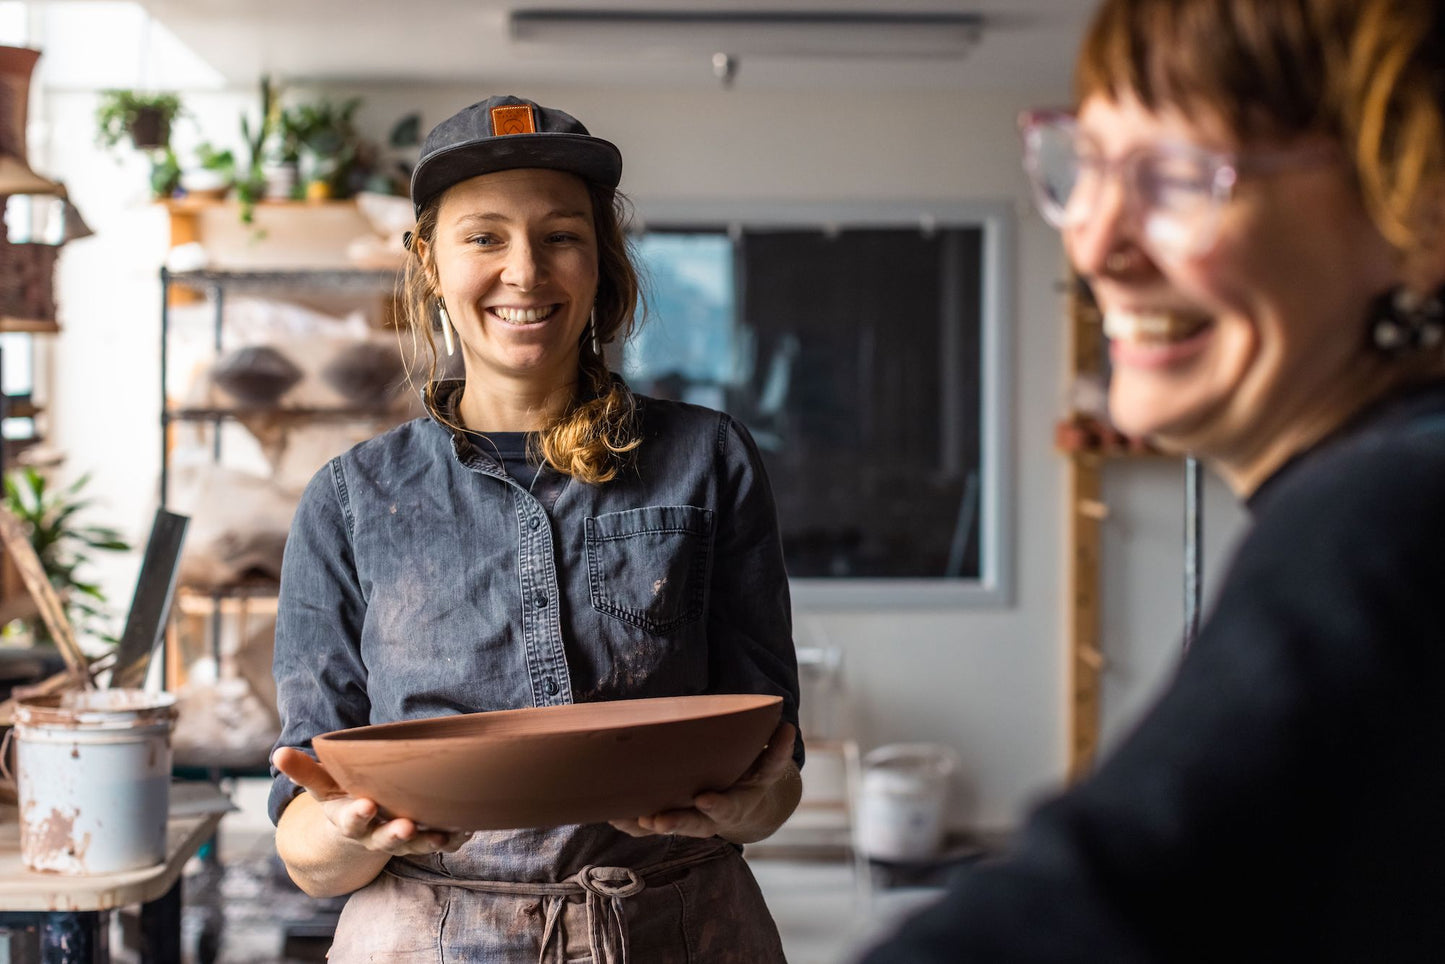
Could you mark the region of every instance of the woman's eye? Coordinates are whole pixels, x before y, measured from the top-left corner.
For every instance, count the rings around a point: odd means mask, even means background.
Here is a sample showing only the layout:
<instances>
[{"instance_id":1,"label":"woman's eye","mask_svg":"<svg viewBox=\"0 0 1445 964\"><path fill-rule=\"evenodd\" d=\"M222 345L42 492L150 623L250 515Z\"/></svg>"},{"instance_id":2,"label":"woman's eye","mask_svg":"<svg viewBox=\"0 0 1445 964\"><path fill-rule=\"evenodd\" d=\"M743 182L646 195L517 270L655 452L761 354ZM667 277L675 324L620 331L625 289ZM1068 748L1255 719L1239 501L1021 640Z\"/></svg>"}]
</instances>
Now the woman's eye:
<instances>
[{"instance_id":1,"label":"woman's eye","mask_svg":"<svg viewBox=\"0 0 1445 964\"><path fill-rule=\"evenodd\" d=\"M557 232L548 236L548 241L552 243L567 243L576 242L580 238L575 234L565 232Z\"/></svg>"},{"instance_id":2,"label":"woman's eye","mask_svg":"<svg viewBox=\"0 0 1445 964\"><path fill-rule=\"evenodd\" d=\"M468 238L468 244L483 247L493 246L498 243L498 239L490 235L481 235Z\"/></svg>"}]
</instances>

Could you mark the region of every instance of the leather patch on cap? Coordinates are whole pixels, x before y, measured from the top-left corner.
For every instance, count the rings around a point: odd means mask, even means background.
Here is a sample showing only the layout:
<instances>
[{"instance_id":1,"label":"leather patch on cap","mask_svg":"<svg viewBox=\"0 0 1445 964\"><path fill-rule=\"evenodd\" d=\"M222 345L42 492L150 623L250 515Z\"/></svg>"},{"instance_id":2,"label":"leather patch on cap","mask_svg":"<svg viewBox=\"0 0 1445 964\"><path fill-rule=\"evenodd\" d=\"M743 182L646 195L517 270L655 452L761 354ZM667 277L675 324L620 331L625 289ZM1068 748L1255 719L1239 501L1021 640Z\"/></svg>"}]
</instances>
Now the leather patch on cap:
<instances>
[{"instance_id":1,"label":"leather patch on cap","mask_svg":"<svg viewBox=\"0 0 1445 964\"><path fill-rule=\"evenodd\" d=\"M490 111L493 132L495 136L536 133L532 108L527 105L494 106Z\"/></svg>"}]
</instances>

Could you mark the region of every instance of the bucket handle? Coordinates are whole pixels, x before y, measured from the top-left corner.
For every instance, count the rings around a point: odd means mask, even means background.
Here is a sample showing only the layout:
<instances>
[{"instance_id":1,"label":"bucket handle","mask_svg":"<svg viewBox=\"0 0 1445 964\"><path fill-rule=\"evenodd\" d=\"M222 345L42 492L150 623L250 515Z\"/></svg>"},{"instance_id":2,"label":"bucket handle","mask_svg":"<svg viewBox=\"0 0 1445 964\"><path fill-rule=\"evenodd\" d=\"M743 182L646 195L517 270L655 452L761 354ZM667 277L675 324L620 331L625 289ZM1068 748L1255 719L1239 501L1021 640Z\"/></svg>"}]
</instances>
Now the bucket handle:
<instances>
[{"instance_id":1,"label":"bucket handle","mask_svg":"<svg viewBox=\"0 0 1445 964\"><path fill-rule=\"evenodd\" d=\"M3 739L0 739L0 773L5 781L16 782L11 772L9 762L13 741L14 728L12 726L6 729Z\"/></svg>"}]
</instances>

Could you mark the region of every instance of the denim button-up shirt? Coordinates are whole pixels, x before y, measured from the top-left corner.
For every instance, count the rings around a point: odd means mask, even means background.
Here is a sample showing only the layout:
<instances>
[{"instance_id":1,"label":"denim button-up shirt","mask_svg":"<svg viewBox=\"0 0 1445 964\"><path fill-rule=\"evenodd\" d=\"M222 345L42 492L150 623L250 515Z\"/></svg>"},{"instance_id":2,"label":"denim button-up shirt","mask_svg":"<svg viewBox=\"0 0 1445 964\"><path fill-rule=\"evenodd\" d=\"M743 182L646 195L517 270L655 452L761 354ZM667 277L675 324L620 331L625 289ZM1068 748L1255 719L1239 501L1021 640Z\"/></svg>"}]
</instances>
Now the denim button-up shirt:
<instances>
[{"instance_id":1,"label":"denim button-up shirt","mask_svg":"<svg viewBox=\"0 0 1445 964\"><path fill-rule=\"evenodd\" d=\"M312 479L296 511L285 553L276 631L275 670L283 728L278 744L309 749L312 737L329 730L428 716L577 702L712 693L768 693L784 697L784 718L796 725L798 690L788 591L773 500L757 450L747 431L727 415L680 403L638 397L642 443L618 478L598 486L567 479L549 507L509 477L495 457L464 435L425 417L368 440L333 460ZM688 845L668 838L632 838L598 826L480 834L458 854L416 859L431 870L486 879L557 880L588 863L647 862ZM269 798L274 820L300 789L278 772ZM434 395L441 412L451 411L461 384L445 383Z\"/></svg>"}]
</instances>

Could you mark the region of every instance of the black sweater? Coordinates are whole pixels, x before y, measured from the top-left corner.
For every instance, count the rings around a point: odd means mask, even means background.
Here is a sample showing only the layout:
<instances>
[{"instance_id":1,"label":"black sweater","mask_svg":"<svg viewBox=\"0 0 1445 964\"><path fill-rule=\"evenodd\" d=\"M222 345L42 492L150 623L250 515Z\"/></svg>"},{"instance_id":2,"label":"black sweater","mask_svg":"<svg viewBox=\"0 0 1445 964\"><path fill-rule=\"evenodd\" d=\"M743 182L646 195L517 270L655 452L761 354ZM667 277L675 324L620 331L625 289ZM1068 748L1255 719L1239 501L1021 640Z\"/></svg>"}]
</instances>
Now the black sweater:
<instances>
[{"instance_id":1,"label":"black sweater","mask_svg":"<svg viewBox=\"0 0 1445 964\"><path fill-rule=\"evenodd\" d=\"M1035 810L1006 858L972 867L954 881L943 898L867 957L866 964L949 961L1106 962L1184 961L1445 962L1445 384L1436 384L1375 407L1331 438L1282 468L1249 500L1254 523L1235 554L1212 612L1159 702L1095 774Z\"/></svg>"}]
</instances>

